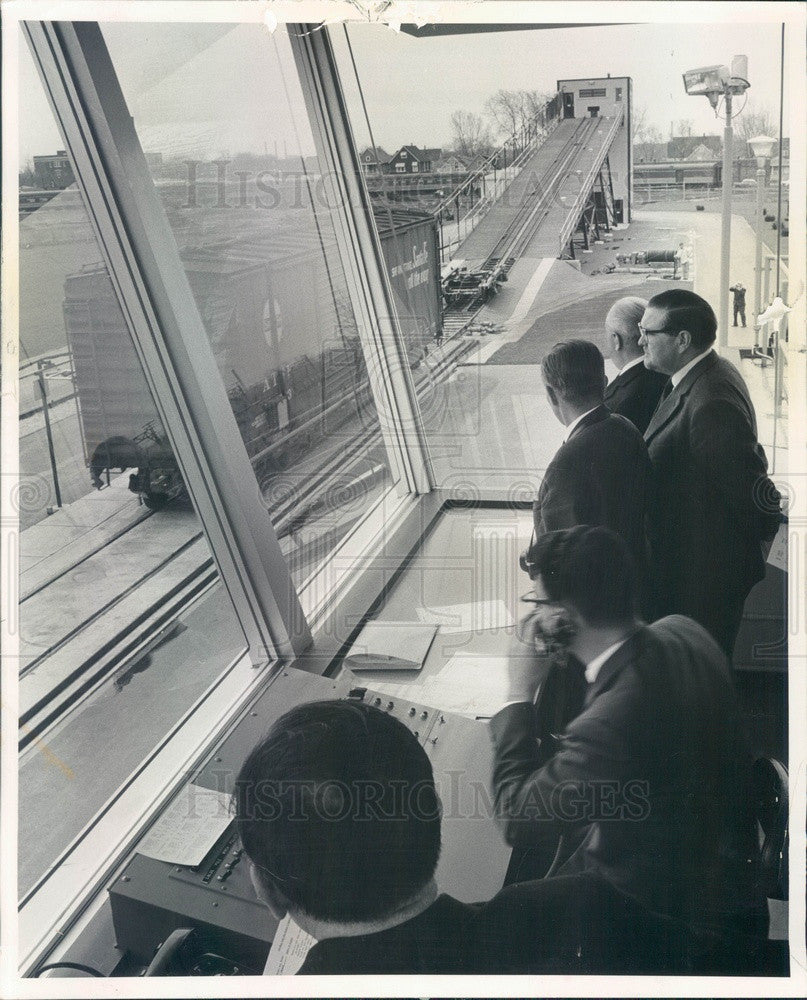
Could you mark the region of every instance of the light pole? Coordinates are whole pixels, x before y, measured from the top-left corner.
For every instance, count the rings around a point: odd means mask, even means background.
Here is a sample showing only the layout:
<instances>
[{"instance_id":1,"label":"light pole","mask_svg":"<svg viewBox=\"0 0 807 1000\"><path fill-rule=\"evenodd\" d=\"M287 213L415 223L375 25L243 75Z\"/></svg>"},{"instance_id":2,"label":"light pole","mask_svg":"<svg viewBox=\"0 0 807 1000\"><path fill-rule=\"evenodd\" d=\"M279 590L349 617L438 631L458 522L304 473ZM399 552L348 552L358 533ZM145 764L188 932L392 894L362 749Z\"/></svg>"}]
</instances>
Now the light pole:
<instances>
[{"instance_id":1,"label":"light pole","mask_svg":"<svg viewBox=\"0 0 807 1000\"><path fill-rule=\"evenodd\" d=\"M763 304L761 299L763 223L763 202L767 164L778 141L770 137L761 135L749 140L748 143L757 162L756 180L757 184L756 197L756 237L754 303L755 317L763 312ZM757 348L760 346L758 342L760 327L755 321L755 344Z\"/></svg>"},{"instance_id":2,"label":"light pole","mask_svg":"<svg viewBox=\"0 0 807 1000\"><path fill-rule=\"evenodd\" d=\"M744 93L750 85L747 79L747 56L733 56L731 71L724 65L716 65L688 71L683 74L684 86L687 94L706 96L716 113L721 96L725 103L725 124L723 142L721 249L721 258L718 324L718 346L725 349L728 345L730 266L731 203L733 182L732 169L732 100L734 96Z\"/></svg>"}]
</instances>

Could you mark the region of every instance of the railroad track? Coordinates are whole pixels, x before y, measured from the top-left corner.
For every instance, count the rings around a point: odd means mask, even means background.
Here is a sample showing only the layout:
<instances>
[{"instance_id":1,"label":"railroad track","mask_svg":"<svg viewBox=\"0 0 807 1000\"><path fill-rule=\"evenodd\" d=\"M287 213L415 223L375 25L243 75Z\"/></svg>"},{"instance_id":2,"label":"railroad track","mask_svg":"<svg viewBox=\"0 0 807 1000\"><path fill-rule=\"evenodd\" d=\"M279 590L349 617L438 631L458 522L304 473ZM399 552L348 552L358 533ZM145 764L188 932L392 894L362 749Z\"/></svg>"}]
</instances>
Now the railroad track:
<instances>
[{"instance_id":1,"label":"railroad track","mask_svg":"<svg viewBox=\"0 0 807 1000\"><path fill-rule=\"evenodd\" d=\"M551 211L555 197L570 168L598 126L599 119L587 119L581 121L568 137L547 168L526 193L521 210L505 229L493 249L479 269L468 273L456 272L444 282L444 294L451 300L455 312L477 307L495 292L515 262L523 253Z\"/></svg>"}]
</instances>

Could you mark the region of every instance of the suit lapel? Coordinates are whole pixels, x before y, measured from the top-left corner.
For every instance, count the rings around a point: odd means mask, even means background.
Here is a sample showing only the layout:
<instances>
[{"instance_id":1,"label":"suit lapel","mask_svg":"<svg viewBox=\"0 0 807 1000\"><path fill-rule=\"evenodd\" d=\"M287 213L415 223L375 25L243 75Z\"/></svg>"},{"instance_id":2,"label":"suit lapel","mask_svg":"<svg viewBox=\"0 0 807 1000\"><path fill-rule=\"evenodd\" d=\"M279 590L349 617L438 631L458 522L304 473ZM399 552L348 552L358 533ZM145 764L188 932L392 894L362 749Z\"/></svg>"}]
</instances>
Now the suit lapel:
<instances>
[{"instance_id":1,"label":"suit lapel","mask_svg":"<svg viewBox=\"0 0 807 1000\"><path fill-rule=\"evenodd\" d=\"M713 352L689 371L679 384L659 405L653 415L644 436L646 443L650 443L663 427L667 425L677 414L683 405L686 397L697 380L717 363L717 355Z\"/></svg>"}]
</instances>

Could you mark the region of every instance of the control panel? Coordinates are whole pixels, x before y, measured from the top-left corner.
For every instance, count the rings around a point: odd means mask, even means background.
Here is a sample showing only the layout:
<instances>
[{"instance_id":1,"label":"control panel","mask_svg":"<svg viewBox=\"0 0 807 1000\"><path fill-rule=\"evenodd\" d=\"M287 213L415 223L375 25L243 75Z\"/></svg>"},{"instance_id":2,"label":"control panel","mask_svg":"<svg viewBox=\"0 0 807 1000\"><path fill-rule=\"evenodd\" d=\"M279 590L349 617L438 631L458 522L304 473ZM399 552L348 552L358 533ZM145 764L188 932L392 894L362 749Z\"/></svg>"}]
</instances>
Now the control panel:
<instances>
[{"instance_id":1,"label":"control panel","mask_svg":"<svg viewBox=\"0 0 807 1000\"><path fill-rule=\"evenodd\" d=\"M269 909L256 897L250 878L248 863L232 822L199 866L191 867L169 864L136 853L109 890L117 945L138 960L147 964L172 931L181 927L201 927L211 947L222 954L235 957L246 967L259 973L263 969L277 924Z\"/></svg>"},{"instance_id":2,"label":"control panel","mask_svg":"<svg viewBox=\"0 0 807 1000\"><path fill-rule=\"evenodd\" d=\"M432 761L436 785L443 807L443 844L436 876L439 889L467 903L491 898L502 885L511 853L495 826L489 790L492 765L492 747L486 723L361 687L351 675L337 681L288 668L281 670L224 741L213 751L192 780L198 786L230 794L239 769L250 751L280 716L299 703L343 697L357 698L393 715L413 732ZM249 866L231 823L198 867L173 865L136 854L109 890L118 945L148 963L167 936L178 927L202 927L216 950L259 972L263 969L277 924L267 907L256 898L249 875Z\"/></svg>"}]
</instances>

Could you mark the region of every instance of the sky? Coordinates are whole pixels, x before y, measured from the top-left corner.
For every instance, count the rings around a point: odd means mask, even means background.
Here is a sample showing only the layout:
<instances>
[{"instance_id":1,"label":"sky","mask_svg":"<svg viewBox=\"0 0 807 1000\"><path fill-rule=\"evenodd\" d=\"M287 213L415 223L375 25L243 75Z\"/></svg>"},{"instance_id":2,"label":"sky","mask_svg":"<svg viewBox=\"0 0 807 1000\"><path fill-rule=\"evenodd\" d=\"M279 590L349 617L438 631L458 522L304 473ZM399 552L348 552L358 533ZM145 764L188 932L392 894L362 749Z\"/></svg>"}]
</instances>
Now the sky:
<instances>
[{"instance_id":1,"label":"sky","mask_svg":"<svg viewBox=\"0 0 807 1000\"><path fill-rule=\"evenodd\" d=\"M721 133L723 126L704 97L685 96L681 76L684 70L730 60L737 53L748 55L751 103L778 110L780 25L767 18L765 5L759 4L758 23L609 25L585 28L498 32L438 38L412 38L381 25L351 24L348 31L374 136L390 153L407 141L426 146L447 146L451 136L450 117L455 110L481 112L488 97L499 89L524 89L554 92L557 79L610 75L633 77L634 106L646 109L648 121L668 138L672 123L689 120L694 133ZM308 147L302 98L291 81L293 64L281 30L273 39L260 25L116 24L104 30L128 102L146 147L207 158L241 151L260 152ZM20 103L20 163L35 153L49 153L62 146L30 55L21 52ZM334 26L332 35L360 147L369 141L342 26Z\"/></svg>"},{"instance_id":2,"label":"sky","mask_svg":"<svg viewBox=\"0 0 807 1000\"><path fill-rule=\"evenodd\" d=\"M722 133L724 122L716 117L705 97L688 97L683 90L682 73L687 69L722 63L730 65L733 54L747 54L751 87L746 96L755 103L778 110L780 25L772 23L749 25L735 24L643 24L493 33L451 38L414 38L382 30L373 25L352 25L348 29L375 138L380 145L394 147L411 140L423 145L442 145L450 135L450 114L456 109L482 113L486 99L498 89L527 89L554 93L557 79L597 76L631 76L635 106L647 108L648 122L669 138L671 122L689 118L695 133Z\"/></svg>"}]
</instances>

